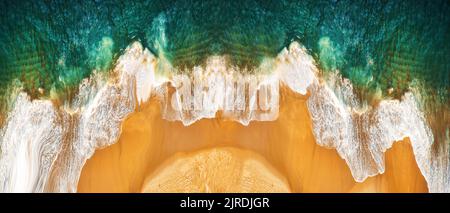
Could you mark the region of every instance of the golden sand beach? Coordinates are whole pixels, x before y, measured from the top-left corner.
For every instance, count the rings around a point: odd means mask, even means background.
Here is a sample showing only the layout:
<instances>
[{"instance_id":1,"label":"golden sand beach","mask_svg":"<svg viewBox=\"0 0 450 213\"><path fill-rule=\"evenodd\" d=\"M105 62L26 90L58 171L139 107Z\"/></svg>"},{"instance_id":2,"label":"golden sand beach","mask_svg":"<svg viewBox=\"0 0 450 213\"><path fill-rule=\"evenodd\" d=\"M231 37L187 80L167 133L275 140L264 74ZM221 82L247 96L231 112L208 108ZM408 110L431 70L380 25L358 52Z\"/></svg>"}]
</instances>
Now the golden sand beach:
<instances>
[{"instance_id":1,"label":"golden sand beach","mask_svg":"<svg viewBox=\"0 0 450 213\"><path fill-rule=\"evenodd\" d=\"M426 183L417 166L409 139L395 143L386 153L385 161L386 167L385 173L367 179L362 183L355 182L347 165L335 150L321 147L315 143L311 122L306 104L307 96L296 95L283 87L280 91L280 108L278 120L268 122L252 122L246 127L237 122L220 119L203 119L189 126L185 126L180 122L170 122L161 118L160 105L155 98L151 100L126 119L122 126L122 133L117 143L104 149L96 151L92 158L87 161L82 171L78 187L78 192L258 192L427 192Z\"/></svg>"}]
</instances>

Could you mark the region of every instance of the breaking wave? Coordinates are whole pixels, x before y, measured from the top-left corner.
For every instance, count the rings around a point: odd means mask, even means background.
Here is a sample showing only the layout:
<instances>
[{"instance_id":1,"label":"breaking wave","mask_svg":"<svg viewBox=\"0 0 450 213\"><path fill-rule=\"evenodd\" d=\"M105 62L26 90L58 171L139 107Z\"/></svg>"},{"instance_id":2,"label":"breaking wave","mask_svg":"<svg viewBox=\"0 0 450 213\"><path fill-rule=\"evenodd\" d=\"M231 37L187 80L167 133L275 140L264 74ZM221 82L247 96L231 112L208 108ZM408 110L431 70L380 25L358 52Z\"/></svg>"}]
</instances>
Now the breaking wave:
<instances>
[{"instance_id":1,"label":"breaking wave","mask_svg":"<svg viewBox=\"0 0 450 213\"><path fill-rule=\"evenodd\" d=\"M278 54L270 67L271 71L253 75L240 74L235 68L227 66L223 57L212 57L204 67L194 67L190 75L157 69L169 66L154 56L138 42L129 46L125 52L118 60L110 78L95 74L81 83L78 95L73 103L69 105L58 106L49 100L31 100L25 92L18 95L1 132L0 179L0 192L75 192L82 169L87 159L91 157L96 149L108 146L116 142L120 135L122 122L127 116L153 97L160 100L163 118L173 121L180 121L185 125L189 125L203 118L215 118L220 111L222 117L247 125L252 121L270 121L278 118L279 84L285 85L295 92L308 97L307 103L317 144L326 147L336 149L338 153L347 163L355 180L361 182L367 178L384 172L384 152L391 147L394 142L408 137L412 145L416 161L428 184L429 192L450 192L450 168L448 147L441 153L432 152L433 135L417 103L417 98L413 92L406 93L401 100L383 100L378 105L362 110L353 92L351 83L337 75L335 79L336 84L330 84L318 78L318 70L314 60L301 45L295 42Z\"/></svg>"}]
</instances>

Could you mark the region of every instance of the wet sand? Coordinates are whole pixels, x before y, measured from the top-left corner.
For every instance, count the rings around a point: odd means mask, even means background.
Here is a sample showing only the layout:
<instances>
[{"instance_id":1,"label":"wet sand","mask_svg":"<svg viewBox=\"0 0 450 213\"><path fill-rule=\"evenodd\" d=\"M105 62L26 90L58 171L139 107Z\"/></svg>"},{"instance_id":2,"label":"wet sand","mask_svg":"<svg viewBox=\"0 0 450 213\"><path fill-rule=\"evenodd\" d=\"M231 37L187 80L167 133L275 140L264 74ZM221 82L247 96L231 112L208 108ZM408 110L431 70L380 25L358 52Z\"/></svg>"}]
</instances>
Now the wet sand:
<instances>
[{"instance_id":1,"label":"wet sand","mask_svg":"<svg viewBox=\"0 0 450 213\"><path fill-rule=\"evenodd\" d=\"M171 122L161 119L159 104L156 100L151 100L125 120L122 126L122 133L117 143L102 150L97 150L93 157L86 162L81 175L78 187L78 192L123 192L190 191L194 192L211 191L277 191L308 192L427 192L426 183L416 164L410 143L407 139L396 143L386 153L386 170L384 174L369 178L361 184L355 182L346 163L334 150L321 147L316 144L313 136L311 122L306 104L306 97L295 94L286 89L280 89L280 116L276 121L266 122L251 122L247 127L236 122L217 119L203 119L187 127L183 126L181 122ZM251 183L235 184L237 180L242 180L245 175L262 178ZM204 161L204 173L188 172L190 168L197 168L203 166L200 159L213 159ZM212 153L219 153L229 157L228 161L218 157L207 157ZM227 179L215 174L226 174L226 170L237 174ZM245 162L250 162L244 171L240 169ZM259 183L267 183L267 180L272 180L272 187ZM224 162L234 165L224 169ZM201 182L206 182L208 186L202 185ZM185 171L184 175L180 175L180 171ZM228 152L222 150L233 150Z\"/></svg>"}]
</instances>

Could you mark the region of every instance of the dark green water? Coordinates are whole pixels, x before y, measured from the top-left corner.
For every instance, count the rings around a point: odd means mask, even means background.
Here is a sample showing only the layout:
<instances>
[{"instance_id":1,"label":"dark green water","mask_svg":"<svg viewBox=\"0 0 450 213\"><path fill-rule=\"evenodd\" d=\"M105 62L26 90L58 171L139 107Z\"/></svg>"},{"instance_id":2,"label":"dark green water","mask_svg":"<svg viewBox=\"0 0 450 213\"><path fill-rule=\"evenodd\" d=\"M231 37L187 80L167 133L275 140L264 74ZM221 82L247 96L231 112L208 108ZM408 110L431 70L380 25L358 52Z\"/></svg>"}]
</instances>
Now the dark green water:
<instances>
[{"instance_id":1,"label":"dark green water","mask_svg":"<svg viewBox=\"0 0 450 213\"><path fill-rule=\"evenodd\" d=\"M432 104L448 105L450 85L450 1L315 1L225 1L221 0L205 1L139 1L48 1L44 0L26 1L14 1L0 0L0 97L8 94L8 88L16 78L23 84L26 91L35 98L48 95L51 90L57 91L63 97L70 96L81 80L89 75L94 69L107 71L122 52L132 41L139 40L156 55L166 57L176 67L190 67L201 64L209 55L228 55L236 66L251 68L256 67L264 57L273 57L295 39L303 44L317 60L323 72L333 72L337 68L361 91L381 90L385 95L400 97L409 87L412 81L421 82ZM393 89L393 93L387 94L389 88Z\"/></svg>"}]
</instances>

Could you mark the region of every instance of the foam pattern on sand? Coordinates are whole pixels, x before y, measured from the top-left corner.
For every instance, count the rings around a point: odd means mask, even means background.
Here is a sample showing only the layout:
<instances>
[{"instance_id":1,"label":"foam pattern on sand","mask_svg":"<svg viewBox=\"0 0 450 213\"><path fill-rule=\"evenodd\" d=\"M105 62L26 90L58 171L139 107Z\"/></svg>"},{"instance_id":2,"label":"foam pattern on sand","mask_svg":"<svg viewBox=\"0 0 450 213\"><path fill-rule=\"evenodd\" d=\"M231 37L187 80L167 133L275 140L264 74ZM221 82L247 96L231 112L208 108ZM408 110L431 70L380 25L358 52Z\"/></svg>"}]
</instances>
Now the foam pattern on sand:
<instances>
[{"instance_id":1,"label":"foam pattern on sand","mask_svg":"<svg viewBox=\"0 0 450 213\"><path fill-rule=\"evenodd\" d=\"M401 100L384 100L374 107L363 107L354 96L351 83L337 75L335 80L340 82L331 82L331 88L327 83L316 80L309 80L308 90L310 94L307 103L313 126L313 131L317 143L322 146L336 149L339 154L347 163L355 180L361 182L367 178L384 172L384 152L392 146L393 142L409 137L411 141L417 163L428 184L430 192L446 192L450 191L449 157L448 152L436 153L431 150L434 141L432 133L426 122L425 118L418 106L417 101L412 92L406 93ZM304 48L295 43L290 46L290 54L299 61L312 59L306 56L301 56L307 54ZM315 66L310 66L310 74L317 73ZM291 76L297 78L301 78L305 75ZM312 79L311 75L307 75L306 79ZM311 62L306 64L315 64ZM300 91L293 88L294 91Z\"/></svg>"},{"instance_id":2,"label":"foam pattern on sand","mask_svg":"<svg viewBox=\"0 0 450 213\"><path fill-rule=\"evenodd\" d=\"M74 106L79 106L76 109L62 106L58 107L48 100L35 100L31 101L25 93L20 93L17 98L13 109L9 114L6 126L2 130L1 140L0 177L1 186L0 191L5 192L41 192L45 191L64 192L75 192L82 167L87 159L91 157L96 149L108 146L115 143L120 134L121 124L124 118L135 109L136 101L134 93L135 83L134 73L138 70L128 67L127 73L123 71L124 65L119 63L114 72L117 76L113 81L100 83L93 79L85 81L80 87L80 95L90 96L93 98L77 97ZM137 57L130 58L127 65L142 62L138 56L133 55ZM139 45L133 45L128 52L143 47ZM86 103L79 107L80 103Z\"/></svg>"}]
</instances>

